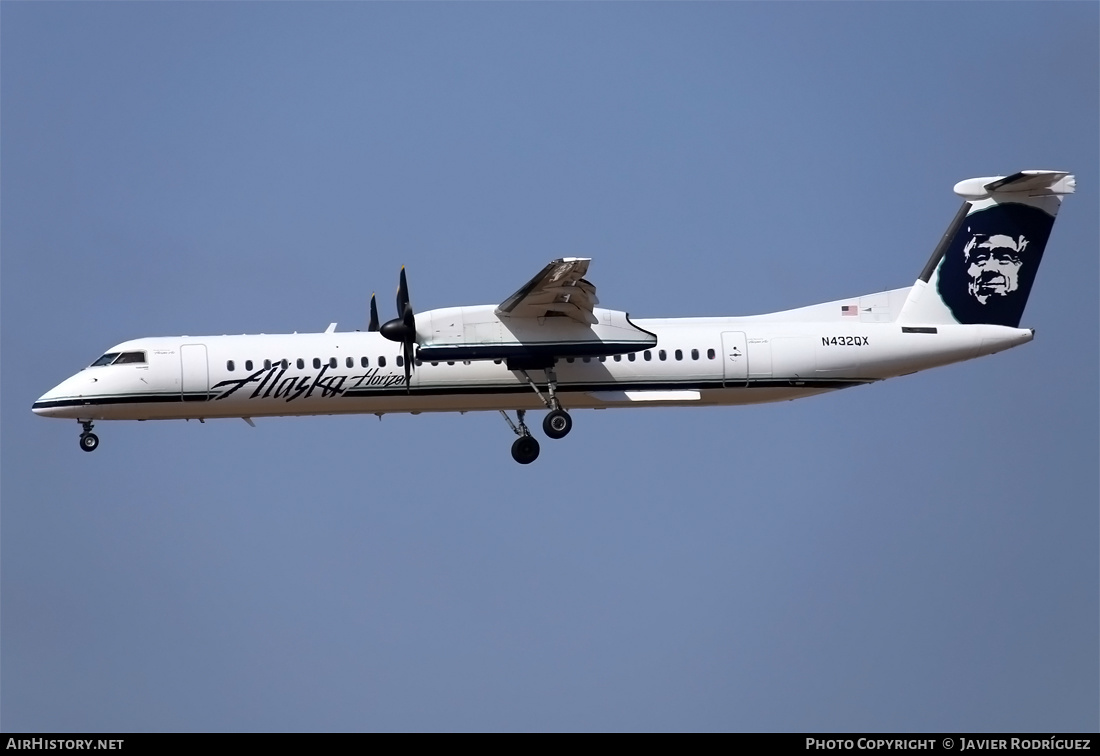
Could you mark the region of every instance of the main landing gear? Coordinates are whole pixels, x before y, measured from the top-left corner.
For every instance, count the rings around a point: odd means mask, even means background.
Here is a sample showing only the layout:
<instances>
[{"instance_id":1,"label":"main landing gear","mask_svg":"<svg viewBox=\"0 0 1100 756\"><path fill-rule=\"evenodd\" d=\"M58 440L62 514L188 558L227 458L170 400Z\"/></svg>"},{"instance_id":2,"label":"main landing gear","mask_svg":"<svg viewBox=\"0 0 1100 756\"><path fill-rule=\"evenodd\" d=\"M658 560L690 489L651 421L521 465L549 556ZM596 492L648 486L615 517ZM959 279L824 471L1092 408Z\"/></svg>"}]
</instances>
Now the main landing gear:
<instances>
[{"instance_id":1,"label":"main landing gear","mask_svg":"<svg viewBox=\"0 0 1100 756\"><path fill-rule=\"evenodd\" d=\"M539 457L540 447L538 442L532 435L525 422L526 410L516 410L518 425L511 420L506 412L501 410L501 414L512 430L518 437L511 447L511 453L516 462L523 464L529 464Z\"/></svg>"},{"instance_id":2,"label":"main landing gear","mask_svg":"<svg viewBox=\"0 0 1100 756\"><path fill-rule=\"evenodd\" d=\"M562 408L556 392L557 385L556 376L552 368L545 368L547 383L547 396L542 392L526 370L519 371L549 410L543 421L543 430L548 438L557 439L565 437L571 430L573 423L570 415ZM518 423L513 423L506 412L501 409L501 414L513 431L518 437L511 447L512 457L520 464L529 464L539 457L540 445L532 435L525 422L525 410L516 410Z\"/></svg>"},{"instance_id":3,"label":"main landing gear","mask_svg":"<svg viewBox=\"0 0 1100 756\"><path fill-rule=\"evenodd\" d=\"M86 452L91 452L96 450L99 445L99 440L97 435L92 432L93 425L92 421L80 421L83 429L79 439L79 444L81 449Z\"/></svg>"},{"instance_id":4,"label":"main landing gear","mask_svg":"<svg viewBox=\"0 0 1100 756\"><path fill-rule=\"evenodd\" d=\"M546 415L543 421L543 429L548 438L555 439L559 439L568 434L572 427L572 420L570 415L565 411L561 409L554 409Z\"/></svg>"}]
</instances>

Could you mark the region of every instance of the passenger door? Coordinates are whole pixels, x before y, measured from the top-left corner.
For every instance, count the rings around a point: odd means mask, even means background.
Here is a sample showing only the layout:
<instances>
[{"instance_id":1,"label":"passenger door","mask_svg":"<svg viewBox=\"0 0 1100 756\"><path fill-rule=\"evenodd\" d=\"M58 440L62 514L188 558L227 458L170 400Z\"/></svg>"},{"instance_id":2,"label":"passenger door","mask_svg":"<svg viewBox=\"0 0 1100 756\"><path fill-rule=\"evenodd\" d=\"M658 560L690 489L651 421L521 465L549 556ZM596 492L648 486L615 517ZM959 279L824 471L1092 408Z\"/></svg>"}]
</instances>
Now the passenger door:
<instances>
[{"instance_id":1,"label":"passenger door","mask_svg":"<svg viewBox=\"0 0 1100 756\"><path fill-rule=\"evenodd\" d=\"M202 344L186 344L181 347L181 397L183 402L198 401L204 401L208 400L209 384L209 377L206 346Z\"/></svg>"},{"instance_id":2,"label":"passenger door","mask_svg":"<svg viewBox=\"0 0 1100 756\"><path fill-rule=\"evenodd\" d=\"M723 373L725 386L746 386L748 379L748 363L746 337L745 332L722 332L722 341Z\"/></svg>"}]
</instances>

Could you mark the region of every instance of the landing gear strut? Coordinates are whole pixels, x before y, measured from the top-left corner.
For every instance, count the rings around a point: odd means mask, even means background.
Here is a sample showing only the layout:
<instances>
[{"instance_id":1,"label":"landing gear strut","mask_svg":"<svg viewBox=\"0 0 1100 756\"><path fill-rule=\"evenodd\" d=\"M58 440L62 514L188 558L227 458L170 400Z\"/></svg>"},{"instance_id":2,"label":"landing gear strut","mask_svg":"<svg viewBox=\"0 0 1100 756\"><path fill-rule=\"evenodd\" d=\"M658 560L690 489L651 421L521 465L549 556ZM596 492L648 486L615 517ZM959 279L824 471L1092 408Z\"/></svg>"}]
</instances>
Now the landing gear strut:
<instances>
[{"instance_id":1,"label":"landing gear strut","mask_svg":"<svg viewBox=\"0 0 1100 756\"><path fill-rule=\"evenodd\" d=\"M526 370L532 365L510 365L510 369L522 375L532 389L549 410L543 421L543 429L547 437L558 440L569 433L572 427L572 418L562 407L557 395L557 379L552 366L544 368L547 388L545 395ZM530 464L538 457L540 450L539 443L532 435L524 420L526 410L516 410L518 423L513 423L506 412L501 410L502 415L514 433L518 436L511 449L512 456L519 464Z\"/></svg>"},{"instance_id":2,"label":"landing gear strut","mask_svg":"<svg viewBox=\"0 0 1100 756\"><path fill-rule=\"evenodd\" d=\"M99 445L99 440L97 435L92 432L93 425L92 421L80 421L83 429L79 439L79 444L81 449L86 452L91 452L97 449Z\"/></svg>"},{"instance_id":3,"label":"landing gear strut","mask_svg":"<svg viewBox=\"0 0 1100 756\"><path fill-rule=\"evenodd\" d=\"M557 381L555 372L552 366L544 369L546 379L548 396L543 394L526 370L520 371L528 383L550 411L543 420L543 430L550 439L560 439L567 435L572 427L572 420L570 416L562 407L557 395Z\"/></svg>"},{"instance_id":4,"label":"landing gear strut","mask_svg":"<svg viewBox=\"0 0 1100 756\"><path fill-rule=\"evenodd\" d=\"M525 410L516 410L518 425L513 423L506 412L501 409L501 414L513 431L518 436L511 448L511 453L516 462L523 464L529 464L539 457L540 447L538 442L531 434L524 420Z\"/></svg>"}]
</instances>

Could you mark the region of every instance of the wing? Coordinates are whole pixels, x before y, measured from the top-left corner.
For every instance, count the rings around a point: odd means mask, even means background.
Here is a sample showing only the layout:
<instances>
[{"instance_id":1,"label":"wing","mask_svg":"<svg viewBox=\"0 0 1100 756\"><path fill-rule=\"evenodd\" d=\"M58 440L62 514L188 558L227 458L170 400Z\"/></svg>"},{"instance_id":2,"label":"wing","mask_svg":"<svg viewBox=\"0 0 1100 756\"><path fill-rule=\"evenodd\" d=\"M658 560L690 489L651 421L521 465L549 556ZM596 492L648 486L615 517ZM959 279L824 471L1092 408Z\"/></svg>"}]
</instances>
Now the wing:
<instances>
[{"instance_id":1,"label":"wing","mask_svg":"<svg viewBox=\"0 0 1100 756\"><path fill-rule=\"evenodd\" d=\"M590 258L562 258L551 262L524 286L495 309L496 315L523 318L540 318L548 316L565 316L584 324L596 324L598 320L593 313L593 308L598 302L594 285L583 278L590 263Z\"/></svg>"}]
</instances>

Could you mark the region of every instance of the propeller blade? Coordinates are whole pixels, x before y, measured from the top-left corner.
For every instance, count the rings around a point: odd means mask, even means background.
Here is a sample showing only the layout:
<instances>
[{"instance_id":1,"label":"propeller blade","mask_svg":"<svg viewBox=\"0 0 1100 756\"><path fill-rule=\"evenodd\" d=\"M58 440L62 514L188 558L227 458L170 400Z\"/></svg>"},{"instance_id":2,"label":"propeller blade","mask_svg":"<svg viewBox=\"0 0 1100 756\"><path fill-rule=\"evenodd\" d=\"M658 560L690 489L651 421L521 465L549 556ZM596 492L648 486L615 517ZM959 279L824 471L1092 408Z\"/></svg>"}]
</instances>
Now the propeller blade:
<instances>
[{"instance_id":1,"label":"propeller blade","mask_svg":"<svg viewBox=\"0 0 1100 756\"><path fill-rule=\"evenodd\" d=\"M415 315L410 300L406 274L402 266L396 297L397 318L386 322L378 329L385 338L402 344L402 360L404 368L406 388L407 392L411 390L411 376L414 365L414 348L416 344L416 330Z\"/></svg>"},{"instance_id":2,"label":"propeller blade","mask_svg":"<svg viewBox=\"0 0 1100 756\"><path fill-rule=\"evenodd\" d=\"M403 318L406 308L410 306L410 302L406 275L404 266L401 267L399 285L396 298L396 304L397 314L399 318Z\"/></svg>"},{"instance_id":3,"label":"propeller blade","mask_svg":"<svg viewBox=\"0 0 1100 756\"><path fill-rule=\"evenodd\" d=\"M413 344L410 340L403 343L403 350L406 390L409 394L411 385L411 375L413 367Z\"/></svg>"},{"instance_id":4,"label":"propeller blade","mask_svg":"<svg viewBox=\"0 0 1100 756\"><path fill-rule=\"evenodd\" d=\"M376 301L376 296L372 292L372 297L370 303L370 318L367 331L371 332L376 332L380 330L380 325Z\"/></svg>"}]
</instances>

